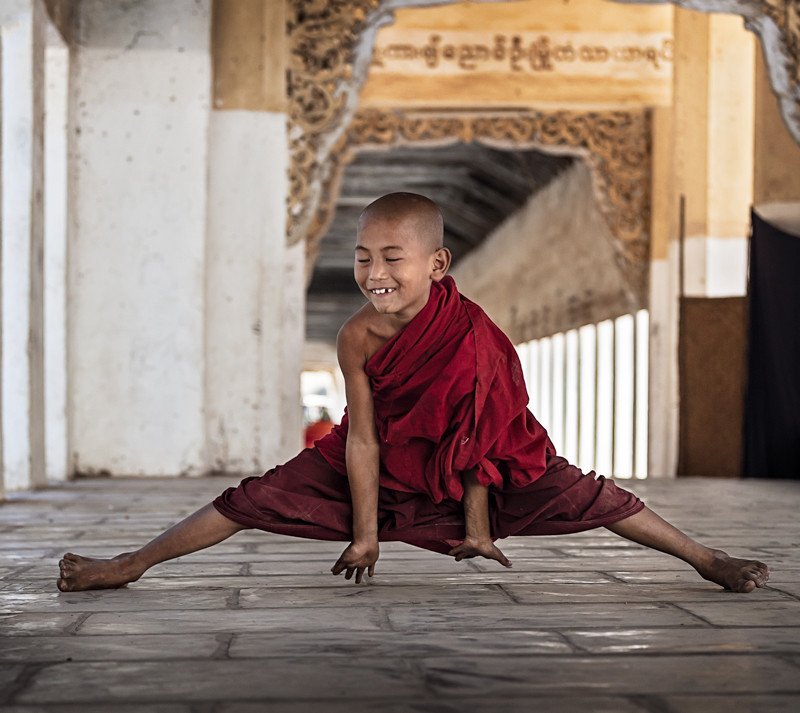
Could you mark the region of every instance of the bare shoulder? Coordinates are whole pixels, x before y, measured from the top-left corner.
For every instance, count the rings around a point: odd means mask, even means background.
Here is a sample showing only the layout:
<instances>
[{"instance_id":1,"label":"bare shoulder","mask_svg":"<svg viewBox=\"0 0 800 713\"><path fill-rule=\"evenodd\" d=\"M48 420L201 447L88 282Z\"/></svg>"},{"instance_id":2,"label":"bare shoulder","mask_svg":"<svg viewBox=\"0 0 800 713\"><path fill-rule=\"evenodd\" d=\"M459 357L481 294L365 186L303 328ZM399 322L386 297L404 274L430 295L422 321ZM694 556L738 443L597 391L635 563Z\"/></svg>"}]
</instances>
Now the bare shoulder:
<instances>
[{"instance_id":1,"label":"bare shoulder","mask_svg":"<svg viewBox=\"0 0 800 713\"><path fill-rule=\"evenodd\" d=\"M337 336L337 350L342 371L347 371L357 368L362 369L371 356L394 335L394 331L387 327L369 302L352 315L341 327Z\"/></svg>"}]
</instances>

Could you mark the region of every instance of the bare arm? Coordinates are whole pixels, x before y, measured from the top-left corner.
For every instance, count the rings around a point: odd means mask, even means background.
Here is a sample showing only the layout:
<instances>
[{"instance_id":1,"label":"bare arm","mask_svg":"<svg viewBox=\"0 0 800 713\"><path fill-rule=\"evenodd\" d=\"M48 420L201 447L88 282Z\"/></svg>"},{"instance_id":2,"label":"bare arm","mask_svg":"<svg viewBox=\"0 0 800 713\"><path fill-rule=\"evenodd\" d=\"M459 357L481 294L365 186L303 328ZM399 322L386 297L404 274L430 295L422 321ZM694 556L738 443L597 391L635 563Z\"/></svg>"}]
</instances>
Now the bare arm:
<instances>
[{"instance_id":1,"label":"bare arm","mask_svg":"<svg viewBox=\"0 0 800 713\"><path fill-rule=\"evenodd\" d=\"M346 448L346 461L353 513L352 530L353 541L331 570L335 575L347 569L345 577L349 580L356 571L356 582L360 583L365 568L372 577L379 554L377 523L379 480L379 444L374 415L374 408L369 380L364 370L366 355L359 333L352 323L348 323L340 331L337 342L338 359L344 376L349 420Z\"/></svg>"},{"instance_id":2,"label":"bare arm","mask_svg":"<svg viewBox=\"0 0 800 713\"><path fill-rule=\"evenodd\" d=\"M481 540L491 540L488 507L488 487L481 485L478 481L474 471L467 471L462 478L462 483L464 487L463 504L467 538L473 538Z\"/></svg>"},{"instance_id":3,"label":"bare arm","mask_svg":"<svg viewBox=\"0 0 800 713\"><path fill-rule=\"evenodd\" d=\"M448 554L455 557L456 561L466 558L474 557L479 555L494 560L507 567L511 567L511 563L499 549L492 543L489 516L489 508L488 487L481 485L478 481L474 471L467 471L462 476L462 482L464 489L462 501L465 519L465 539L461 544L451 550Z\"/></svg>"}]
</instances>

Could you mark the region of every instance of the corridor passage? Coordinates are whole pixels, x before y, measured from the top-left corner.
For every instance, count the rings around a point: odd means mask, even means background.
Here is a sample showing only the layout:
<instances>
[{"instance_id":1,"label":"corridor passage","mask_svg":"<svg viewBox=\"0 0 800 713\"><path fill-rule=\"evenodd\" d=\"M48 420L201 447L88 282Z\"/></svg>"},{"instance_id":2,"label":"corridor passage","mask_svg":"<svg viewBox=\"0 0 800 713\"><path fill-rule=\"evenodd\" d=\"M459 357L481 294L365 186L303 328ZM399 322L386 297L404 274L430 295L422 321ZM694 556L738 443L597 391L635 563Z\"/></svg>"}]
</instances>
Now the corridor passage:
<instances>
[{"instance_id":1,"label":"corridor passage","mask_svg":"<svg viewBox=\"0 0 800 713\"><path fill-rule=\"evenodd\" d=\"M198 479L82 479L57 488L14 495L0 507L0 706L6 713L52 711L141 713L348 712L493 712L738 713L800 710L800 535L800 483L693 479L631 483L650 506L704 542L768 562L773 572L768 588L747 595L731 594L699 579L687 565L621 540L605 530L561 537L510 539L499 543L514 563L510 572L487 560L461 562L399 544L384 545L375 578L360 587L328 572L344 546L245 531L217 547L159 566L124 590L60 594L55 587L58 559L65 550L106 557L130 549L207 502L233 481L221 477Z\"/></svg>"}]
</instances>

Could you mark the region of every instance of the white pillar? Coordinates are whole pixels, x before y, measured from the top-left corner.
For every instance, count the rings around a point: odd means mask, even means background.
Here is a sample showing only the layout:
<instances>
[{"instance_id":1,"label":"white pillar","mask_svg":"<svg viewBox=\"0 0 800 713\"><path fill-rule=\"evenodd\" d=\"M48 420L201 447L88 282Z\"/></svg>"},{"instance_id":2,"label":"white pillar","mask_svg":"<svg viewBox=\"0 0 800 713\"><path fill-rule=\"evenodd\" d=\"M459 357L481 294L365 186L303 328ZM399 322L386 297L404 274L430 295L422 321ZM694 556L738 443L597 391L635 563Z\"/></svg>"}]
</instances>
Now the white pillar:
<instances>
[{"instance_id":1,"label":"white pillar","mask_svg":"<svg viewBox=\"0 0 800 713\"><path fill-rule=\"evenodd\" d=\"M163 475L192 474L204 471L204 291L208 122L211 87L210 38L210 0L143 0L133 3L84 0L78 5L77 52L71 71L71 127L74 132L71 155L68 336L70 445L73 468L87 472L107 470L116 475Z\"/></svg>"},{"instance_id":2,"label":"white pillar","mask_svg":"<svg viewBox=\"0 0 800 713\"><path fill-rule=\"evenodd\" d=\"M648 477L674 477L676 473L679 439L678 339L679 281L677 243L675 236L678 224L674 211L675 204L670 192L673 180L673 117L671 108L661 107L653 110L651 209L651 250L649 316L650 333L649 346L648 451Z\"/></svg>"},{"instance_id":3,"label":"white pillar","mask_svg":"<svg viewBox=\"0 0 800 713\"><path fill-rule=\"evenodd\" d=\"M649 476L675 476L679 446L679 381L678 358L679 326L679 215L680 195L685 197L684 232L685 295L711 297L743 295L746 287L747 237L753 180L754 72L754 36L745 30L739 17L724 15L708 15L675 8L675 62L673 72L673 109L654 109L652 237L651 250Z\"/></svg>"},{"instance_id":4,"label":"white pillar","mask_svg":"<svg viewBox=\"0 0 800 713\"><path fill-rule=\"evenodd\" d=\"M215 470L245 472L264 470L296 454L300 447L301 415L299 387L303 336L304 283L303 246L286 249L285 197L288 192L286 118L282 112L230 110L212 112L209 159L208 264L206 286L206 427L209 466Z\"/></svg>"},{"instance_id":5,"label":"white pillar","mask_svg":"<svg viewBox=\"0 0 800 713\"><path fill-rule=\"evenodd\" d=\"M2 29L2 165L2 329L2 418L4 485L8 491L45 485L46 481L44 459L44 381L43 328L44 306L43 265L44 212L43 207L44 63L46 11L41 0L17 0L3 4Z\"/></svg>"},{"instance_id":6,"label":"white pillar","mask_svg":"<svg viewBox=\"0 0 800 713\"><path fill-rule=\"evenodd\" d=\"M301 382L305 334L305 298L306 294L305 273L305 243L299 243L287 249L285 254L282 320L280 333L281 337L282 354L281 405L280 412L281 436L276 455L276 462L282 462L297 454L304 445Z\"/></svg>"},{"instance_id":7,"label":"white pillar","mask_svg":"<svg viewBox=\"0 0 800 713\"><path fill-rule=\"evenodd\" d=\"M66 411L67 378L66 351L66 317L67 173L67 141L69 49L53 25L49 23L46 54L45 135L45 250L44 254L45 298L45 412L46 472L48 480L62 481L66 479L68 470L68 457Z\"/></svg>"}]
</instances>

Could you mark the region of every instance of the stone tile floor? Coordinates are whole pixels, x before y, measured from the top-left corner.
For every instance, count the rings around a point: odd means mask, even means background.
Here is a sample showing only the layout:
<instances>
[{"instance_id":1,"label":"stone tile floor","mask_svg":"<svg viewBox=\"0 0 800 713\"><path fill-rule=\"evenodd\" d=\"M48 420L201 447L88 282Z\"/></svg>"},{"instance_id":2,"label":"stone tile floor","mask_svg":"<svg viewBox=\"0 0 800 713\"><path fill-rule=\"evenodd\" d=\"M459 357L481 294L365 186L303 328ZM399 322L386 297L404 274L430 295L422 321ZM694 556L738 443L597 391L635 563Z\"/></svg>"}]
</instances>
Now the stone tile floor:
<instances>
[{"instance_id":1,"label":"stone tile floor","mask_svg":"<svg viewBox=\"0 0 800 713\"><path fill-rule=\"evenodd\" d=\"M687 565L617 538L605 530L560 537L512 538L499 543L515 565L510 572L487 560L462 562L400 544L384 544L375 578L359 586L328 573L344 545L245 531L216 547L157 567L128 588L106 592L59 593L55 586L58 559L65 550L106 557L134 547L207 502L231 482L225 478L82 480L43 491L13 495L0 508L0 709L9 713L52 711L143 713L299 713L306 711L398 713L402 711L513 713L520 711L639 713L800 712L800 482L683 480L636 482L633 488L657 511L702 541L769 562L773 571L769 587L749 595L734 595L699 579Z\"/></svg>"}]
</instances>

